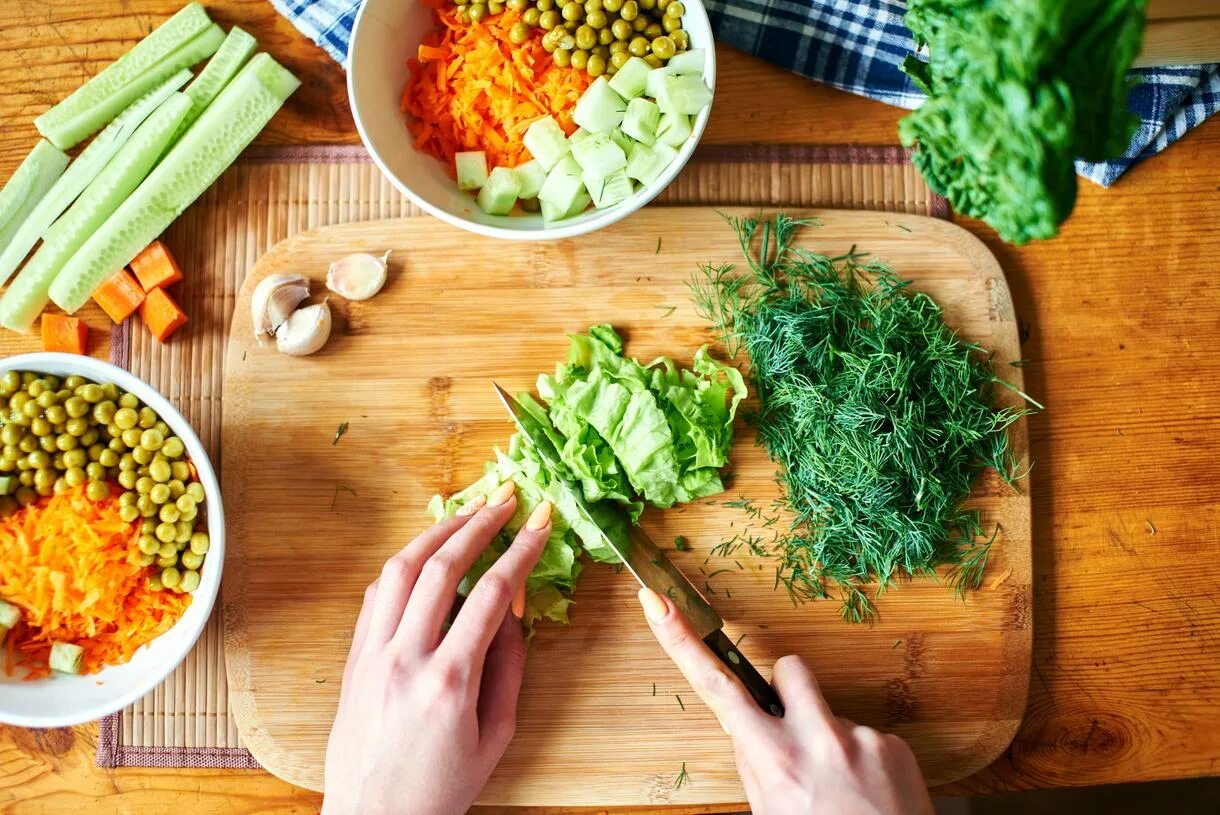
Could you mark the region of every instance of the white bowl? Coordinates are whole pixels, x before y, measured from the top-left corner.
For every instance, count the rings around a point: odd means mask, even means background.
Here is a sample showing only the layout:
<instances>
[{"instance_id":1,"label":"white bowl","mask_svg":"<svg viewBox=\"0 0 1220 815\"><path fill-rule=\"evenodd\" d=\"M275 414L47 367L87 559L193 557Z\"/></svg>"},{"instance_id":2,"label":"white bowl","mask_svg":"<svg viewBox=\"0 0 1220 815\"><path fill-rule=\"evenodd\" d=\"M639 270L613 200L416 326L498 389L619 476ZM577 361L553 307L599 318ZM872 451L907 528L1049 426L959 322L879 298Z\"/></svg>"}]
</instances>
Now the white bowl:
<instances>
[{"instance_id":1,"label":"white bowl","mask_svg":"<svg viewBox=\"0 0 1220 815\"><path fill-rule=\"evenodd\" d=\"M617 206L592 210L549 226L539 214L492 216L481 212L471 194L459 190L441 161L416 149L399 104L409 75L406 59L415 54L424 35L434 29L430 8L418 0L367 0L357 17L350 41L347 66L349 103L362 141L379 168L401 192L430 214L446 222L485 236L522 240L543 240L565 238L585 234L621 220L656 197L681 172L702 136L710 114L710 105L695 118L690 137L660 177ZM715 91L715 52L710 24L701 0L684 0L683 28L688 32L692 48L705 48L707 55L704 78Z\"/></svg>"},{"instance_id":2,"label":"white bowl","mask_svg":"<svg viewBox=\"0 0 1220 815\"><path fill-rule=\"evenodd\" d=\"M212 466L200 440L179 411L156 390L128 372L109 363L80 355L56 353L36 353L0 359L0 374L10 370L42 372L63 376L75 374L100 383L112 382L150 406L182 441L204 487L207 528L211 543L201 575L201 583L185 613L171 629L137 651L127 664L108 667L93 675L56 675L44 680L26 681L0 673L0 723L28 727L64 727L91 721L124 708L154 689L185 658L199 637L212 610L221 579L224 554L224 518L219 486Z\"/></svg>"}]
</instances>

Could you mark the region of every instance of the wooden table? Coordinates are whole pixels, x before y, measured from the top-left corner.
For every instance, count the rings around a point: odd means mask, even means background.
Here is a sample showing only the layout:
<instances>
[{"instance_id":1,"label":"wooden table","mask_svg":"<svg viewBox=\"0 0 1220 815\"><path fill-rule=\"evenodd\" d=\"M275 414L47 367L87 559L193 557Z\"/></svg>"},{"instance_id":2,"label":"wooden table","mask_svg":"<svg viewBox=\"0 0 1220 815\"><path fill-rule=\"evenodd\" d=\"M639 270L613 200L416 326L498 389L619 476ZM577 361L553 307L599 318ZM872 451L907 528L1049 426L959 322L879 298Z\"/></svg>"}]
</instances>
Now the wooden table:
<instances>
[{"instance_id":1,"label":"wooden table","mask_svg":"<svg viewBox=\"0 0 1220 815\"><path fill-rule=\"evenodd\" d=\"M1202 126L1161 156L1139 166L1108 192L1083 181L1076 212L1058 239L1017 250L1000 243L982 224L964 221L999 256L1029 335L1025 345L1027 388L1049 408L1030 422L1034 457L1035 653L1027 718L1010 750L990 768L954 786L951 792L981 792L1214 775L1220 755L1220 592L1220 406L1220 356L1211 345L1220 341L1220 228L1220 120ZM93 768L96 729L91 727L37 732L0 727L0 813L103 812L313 812L320 799L259 772ZM6 0L0 4L0 176L7 177L36 139L31 121L181 4L181 0ZM722 48L718 94L705 143L893 143L900 111L817 85ZM262 136L263 143L356 142L339 68L276 14L265 0L208 0L209 12L224 25L240 24L305 80L303 86Z\"/></svg>"}]
</instances>

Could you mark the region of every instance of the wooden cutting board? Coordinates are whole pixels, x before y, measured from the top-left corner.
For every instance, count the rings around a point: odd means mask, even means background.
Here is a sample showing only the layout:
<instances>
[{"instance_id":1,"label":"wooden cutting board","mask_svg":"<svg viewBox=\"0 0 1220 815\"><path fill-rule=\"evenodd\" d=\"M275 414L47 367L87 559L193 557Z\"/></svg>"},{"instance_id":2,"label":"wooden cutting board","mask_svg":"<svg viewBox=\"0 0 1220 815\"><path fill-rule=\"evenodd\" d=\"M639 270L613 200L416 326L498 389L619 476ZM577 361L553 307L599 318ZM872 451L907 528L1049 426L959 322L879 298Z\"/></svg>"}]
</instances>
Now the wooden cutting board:
<instances>
[{"instance_id":1,"label":"wooden cutting board","mask_svg":"<svg viewBox=\"0 0 1220 815\"><path fill-rule=\"evenodd\" d=\"M710 208L651 208L583 240L531 244L485 240L424 217L348 224L299 235L277 245L252 269L236 306L226 364L222 459L229 542L223 602L231 702L245 742L263 767L297 785L321 789L325 746L360 597L385 560L430 522L423 509L432 493L456 491L479 476L495 445L506 443L512 429L489 385L493 377L509 390L524 389L566 356L567 334L606 321L623 330L629 354L647 360L663 353L685 361L711 336L690 303L685 284L699 262L739 260L735 235ZM873 627L843 623L833 600L796 607L775 583L770 562L710 556L710 549L749 521L722 501L746 496L765 506L775 495L774 468L742 425L733 454L729 491L719 500L644 515L643 524L659 543L684 535L692 549L672 555L728 620L727 631L764 671L783 653L799 653L810 661L838 714L898 733L910 741L931 784L950 782L984 767L1010 742L1025 709L1031 642L1029 500L993 478L984 478L975 499L1002 531L981 590L962 603L943 585L920 580L891 591L879 601L880 619ZM483 795L484 804L603 805L724 802L743 799L728 740L656 644L641 618L631 578L595 564L581 575L571 626L542 625L533 641L514 743ZM876 212L816 211L824 226L803 232L802 245L835 255L855 247L885 259L935 297L964 336L995 350L1001 374L1020 386L1018 331L1004 275L984 245L959 227L932 218ZM331 297L337 328L322 353L298 360L259 346L252 337L248 300L256 282L269 273L294 272L313 277L319 294L329 262L353 251L392 251L390 283L376 299L358 304ZM1018 453L1027 455L1023 423L1013 433ZM674 787L684 763L690 780Z\"/></svg>"}]
</instances>

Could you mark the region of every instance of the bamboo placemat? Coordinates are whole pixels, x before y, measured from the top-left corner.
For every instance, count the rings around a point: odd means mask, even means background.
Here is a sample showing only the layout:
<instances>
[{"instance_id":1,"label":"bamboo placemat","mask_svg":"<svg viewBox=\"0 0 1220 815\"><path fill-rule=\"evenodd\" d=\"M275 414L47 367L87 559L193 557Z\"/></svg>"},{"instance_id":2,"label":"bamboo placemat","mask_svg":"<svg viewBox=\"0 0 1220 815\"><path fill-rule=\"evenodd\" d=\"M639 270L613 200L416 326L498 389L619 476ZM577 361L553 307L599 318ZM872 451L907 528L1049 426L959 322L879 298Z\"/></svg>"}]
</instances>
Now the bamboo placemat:
<instances>
[{"instance_id":1,"label":"bamboo placemat","mask_svg":"<svg viewBox=\"0 0 1220 815\"><path fill-rule=\"evenodd\" d=\"M130 321L112 333L110 355L116 361L163 392L194 425L219 471L223 361L230 317L244 274L276 243L298 232L332 224L421 214L383 177L360 147L252 149L173 225L165 239L187 274L179 295L192 322L169 343L161 346L145 330L130 331ZM947 202L929 190L900 147L845 147L752 146L703 148L659 200L658 205L746 205L869 209L948 217ZM160 687L129 708L101 721L97 762L100 767L140 766L258 768L242 743L228 707L221 620L214 616L192 653Z\"/></svg>"}]
</instances>

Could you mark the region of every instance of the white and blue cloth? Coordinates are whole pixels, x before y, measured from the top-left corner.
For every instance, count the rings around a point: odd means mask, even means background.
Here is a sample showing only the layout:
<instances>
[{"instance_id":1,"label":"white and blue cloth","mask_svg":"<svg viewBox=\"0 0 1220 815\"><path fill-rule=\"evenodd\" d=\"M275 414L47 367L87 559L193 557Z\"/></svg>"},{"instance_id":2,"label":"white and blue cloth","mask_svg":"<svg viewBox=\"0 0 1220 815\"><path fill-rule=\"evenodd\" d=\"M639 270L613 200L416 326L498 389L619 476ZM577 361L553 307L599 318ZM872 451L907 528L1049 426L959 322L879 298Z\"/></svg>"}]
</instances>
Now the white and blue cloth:
<instances>
[{"instance_id":1,"label":"white and blue cloth","mask_svg":"<svg viewBox=\"0 0 1220 815\"><path fill-rule=\"evenodd\" d=\"M897 0L704 0L717 41L738 48L791 71L847 91L906 108L916 108L924 96L896 66L914 49L914 41L903 23L904 3ZM1078 173L1103 186L1110 186L1129 166L1158 153L1220 109L1220 64L1161 67L1132 71L1140 81L1129 96L1129 106L1140 115L1141 124L1124 156L1102 163L1077 162ZM344 64L354 19L362 0L271 0L275 7L335 59Z\"/></svg>"}]
</instances>

